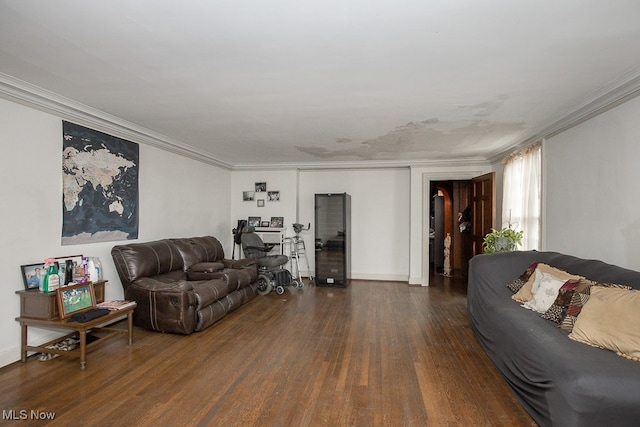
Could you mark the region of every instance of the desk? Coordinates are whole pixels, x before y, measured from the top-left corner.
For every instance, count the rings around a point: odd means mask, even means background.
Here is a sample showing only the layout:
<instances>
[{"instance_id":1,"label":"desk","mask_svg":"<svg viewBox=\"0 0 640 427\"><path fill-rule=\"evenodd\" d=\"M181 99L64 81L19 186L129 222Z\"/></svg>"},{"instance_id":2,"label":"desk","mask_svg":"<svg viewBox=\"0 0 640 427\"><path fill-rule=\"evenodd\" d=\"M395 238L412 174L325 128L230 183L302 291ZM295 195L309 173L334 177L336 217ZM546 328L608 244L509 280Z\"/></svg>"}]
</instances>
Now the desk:
<instances>
[{"instance_id":1,"label":"desk","mask_svg":"<svg viewBox=\"0 0 640 427\"><path fill-rule=\"evenodd\" d=\"M44 319L25 317L19 317L15 319L20 322L22 331L21 336L21 361L26 363L28 351L55 354L62 356L69 356L76 357L79 353L80 361L80 369L84 370L86 366L86 349L119 335L128 335L128 344L131 345L133 341L133 312L137 305L134 305L117 311L113 311L106 315L84 323L64 320L59 318L50 320ZM38 346L34 346L28 345L28 327L35 327L71 330L75 332ZM47 346L74 335L79 334L80 345L79 349L68 351L46 348ZM128 325L126 330L105 327L125 317L126 317ZM87 333L89 330L92 334L101 335L99 339L89 344L86 343Z\"/></svg>"}]
</instances>

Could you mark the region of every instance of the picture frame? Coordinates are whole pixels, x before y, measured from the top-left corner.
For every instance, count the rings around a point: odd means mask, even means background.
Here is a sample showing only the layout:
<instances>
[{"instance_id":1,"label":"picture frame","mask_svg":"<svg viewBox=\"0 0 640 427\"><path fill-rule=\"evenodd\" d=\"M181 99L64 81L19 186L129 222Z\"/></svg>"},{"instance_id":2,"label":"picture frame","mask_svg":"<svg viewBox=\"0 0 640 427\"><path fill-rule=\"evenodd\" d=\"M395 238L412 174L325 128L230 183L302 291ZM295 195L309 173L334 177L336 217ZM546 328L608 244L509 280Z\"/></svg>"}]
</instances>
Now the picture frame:
<instances>
[{"instance_id":1,"label":"picture frame","mask_svg":"<svg viewBox=\"0 0 640 427\"><path fill-rule=\"evenodd\" d=\"M270 227L273 228L283 228L284 221L284 217L271 217Z\"/></svg>"},{"instance_id":2,"label":"picture frame","mask_svg":"<svg viewBox=\"0 0 640 427\"><path fill-rule=\"evenodd\" d=\"M264 207L265 205L265 200L263 199L258 199L257 202L257 207Z\"/></svg>"},{"instance_id":3,"label":"picture frame","mask_svg":"<svg viewBox=\"0 0 640 427\"><path fill-rule=\"evenodd\" d=\"M268 201L272 202L276 202L280 201L280 191L268 191L267 194Z\"/></svg>"},{"instance_id":4,"label":"picture frame","mask_svg":"<svg viewBox=\"0 0 640 427\"><path fill-rule=\"evenodd\" d=\"M253 201L255 198L255 192L253 191L243 191L243 201Z\"/></svg>"},{"instance_id":5,"label":"picture frame","mask_svg":"<svg viewBox=\"0 0 640 427\"><path fill-rule=\"evenodd\" d=\"M265 182L255 182L255 192L266 192L267 190L267 183Z\"/></svg>"},{"instance_id":6,"label":"picture frame","mask_svg":"<svg viewBox=\"0 0 640 427\"><path fill-rule=\"evenodd\" d=\"M254 216L250 216L249 218L248 216L248 224L246 225L253 227L260 227L261 217Z\"/></svg>"},{"instance_id":7,"label":"picture frame","mask_svg":"<svg viewBox=\"0 0 640 427\"><path fill-rule=\"evenodd\" d=\"M36 290L40 290L40 285L46 273L44 266L44 262L35 264L21 265L21 269L25 290L29 291Z\"/></svg>"},{"instance_id":8,"label":"picture frame","mask_svg":"<svg viewBox=\"0 0 640 427\"><path fill-rule=\"evenodd\" d=\"M65 319L74 314L84 312L96 308L96 302L94 288L92 282L85 282L58 288L56 291L56 297L60 318Z\"/></svg>"},{"instance_id":9,"label":"picture frame","mask_svg":"<svg viewBox=\"0 0 640 427\"><path fill-rule=\"evenodd\" d=\"M262 220L260 226L264 228L269 228L270 226L270 221L266 220L263 221Z\"/></svg>"}]
</instances>

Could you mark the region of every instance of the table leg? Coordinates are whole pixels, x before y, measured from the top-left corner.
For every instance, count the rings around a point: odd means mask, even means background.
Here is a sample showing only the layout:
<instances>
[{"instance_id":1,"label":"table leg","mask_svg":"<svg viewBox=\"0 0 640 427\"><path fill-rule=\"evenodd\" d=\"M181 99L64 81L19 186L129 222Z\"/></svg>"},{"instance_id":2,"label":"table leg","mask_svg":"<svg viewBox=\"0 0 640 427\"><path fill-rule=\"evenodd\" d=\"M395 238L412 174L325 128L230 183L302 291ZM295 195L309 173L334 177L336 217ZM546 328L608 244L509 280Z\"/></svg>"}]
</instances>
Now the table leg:
<instances>
[{"instance_id":1,"label":"table leg","mask_svg":"<svg viewBox=\"0 0 640 427\"><path fill-rule=\"evenodd\" d=\"M29 327L25 324L21 324L21 361L26 363L27 359L27 349L26 351L28 335L27 328Z\"/></svg>"},{"instance_id":2,"label":"table leg","mask_svg":"<svg viewBox=\"0 0 640 427\"><path fill-rule=\"evenodd\" d=\"M86 366L86 330L80 330L79 332L80 344L80 370L84 370Z\"/></svg>"},{"instance_id":3,"label":"table leg","mask_svg":"<svg viewBox=\"0 0 640 427\"><path fill-rule=\"evenodd\" d=\"M133 310L131 310L128 314L128 336L129 346L133 345L132 344L133 338Z\"/></svg>"}]
</instances>

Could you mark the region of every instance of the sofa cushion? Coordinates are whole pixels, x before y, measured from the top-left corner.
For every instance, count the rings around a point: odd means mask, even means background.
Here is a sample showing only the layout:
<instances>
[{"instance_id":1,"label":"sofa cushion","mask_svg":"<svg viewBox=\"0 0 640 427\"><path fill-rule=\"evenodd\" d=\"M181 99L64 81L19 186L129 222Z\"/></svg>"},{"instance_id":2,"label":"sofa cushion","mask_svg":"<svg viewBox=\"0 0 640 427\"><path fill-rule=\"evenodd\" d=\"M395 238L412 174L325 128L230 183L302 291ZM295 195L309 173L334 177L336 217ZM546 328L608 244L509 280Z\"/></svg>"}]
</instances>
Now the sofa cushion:
<instances>
[{"instance_id":1,"label":"sofa cushion","mask_svg":"<svg viewBox=\"0 0 640 427\"><path fill-rule=\"evenodd\" d=\"M532 288L532 298L523 304L524 307L543 314L553 303L557 297L559 289L562 287L565 282L551 274L540 271L536 271L536 276Z\"/></svg>"},{"instance_id":2,"label":"sofa cushion","mask_svg":"<svg viewBox=\"0 0 640 427\"><path fill-rule=\"evenodd\" d=\"M592 287L589 300L582 309L576 321L572 333L568 336L573 340L593 346L614 351L619 355L640 362L640 291L608 287Z\"/></svg>"},{"instance_id":3,"label":"sofa cushion","mask_svg":"<svg viewBox=\"0 0 640 427\"><path fill-rule=\"evenodd\" d=\"M518 292L526 283L529 279L535 270L538 264L537 260L529 266L518 278L510 282L506 285L509 290L514 294Z\"/></svg>"},{"instance_id":4,"label":"sofa cushion","mask_svg":"<svg viewBox=\"0 0 640 427\"><path fill-rule=\"evenodd\" d=\"M114 246L111 251L112 257L123 286L125 290L134 280L144 277L152 277L178 270L182 270L184 266L183 258L178 250L171 240L166 239L144 243L136 243Z\"/></svg>"},{"instance_id":5,"label":"sofa cushion","mask_svg":"<svg viewBox=\"0 0 640 427\"><path fill-rule=\"evenodd\" d=\"M172 239L180 253L184 261L184 269L187 270L193 265L202 262L216 262L224 259L224 251L222 245L215 237L209 236L205 236L201 237L194 237L188 238Z\"/></svg>"},{"instance_id":6,"label":"sofa cushion","mask_svg":"<svg viewBox=\"0 0 640 427\"><path fill-rule=\"evenodd\" d=\"M522 288L515 294L511 297L516 301L523 303L530 301L533 297L532 288L536 278L536 273L539 271L553 276L563 281L563 283L569 280L579 280L581 276L574 275L567 272L543 263L539 263L534 272Z\"/></svg>"},{"instance_id":7,"label":"sofa cushion","mask_svg":"<svg viewBox=\"0 0 640 427\"><path fill-rule=\"evenodd\" d=\"M223 279L211 279L213 280L199 281L195 281L191 282L194 290L197 302L197 309L201 309L226 296L230 291L228 282Z\"/></svg>"},{"instance_id":8,"label":"sofa cushion","mask_svg":"<svg viewBox=\"0 0 640 427\"><path fill-rule=\"evenodd\" d=\"M566 312L579 281L567 281L560 289L554 302L542 316L545 319L553 322L559 324L566 314Z\"/></svg>"},{"instance_id":9,"label":"sofa cushion","mask_svg":"<svg viewBox=\"0 0 640 427\"><path fill-rule=\"evenodd\" d=\"M586 304L590 297L591 288L594 286L603 287L610 287L624 289L631 289L630 286L606 283L598 283L585 279L581 279L572 296L571 301L566 311L566 314L559 324L560 328L568 332L572 332L575 323L584 305Z\"/></svg>"}]
</instances>

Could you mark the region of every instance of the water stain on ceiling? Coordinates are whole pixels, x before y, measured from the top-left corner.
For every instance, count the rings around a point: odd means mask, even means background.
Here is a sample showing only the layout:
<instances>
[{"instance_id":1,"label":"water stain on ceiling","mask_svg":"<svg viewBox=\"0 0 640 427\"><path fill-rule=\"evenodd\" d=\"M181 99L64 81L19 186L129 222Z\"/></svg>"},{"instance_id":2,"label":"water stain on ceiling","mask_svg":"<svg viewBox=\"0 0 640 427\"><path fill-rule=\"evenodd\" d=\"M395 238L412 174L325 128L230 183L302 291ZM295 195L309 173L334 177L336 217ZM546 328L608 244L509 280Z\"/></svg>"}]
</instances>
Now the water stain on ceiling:
<instances>
[{"instance_id":1,"label":"water stain on ceiling","mask_svg":"<svg viewBox=\"0 0 640 427\"><path fill-rule=\"evenodd\" d=\"M501 95L495 100L472 105L459 105L456 111L466 117L445 120L435 117L417 121L412 121L396 127L387 133L378 137L358 142L348 138L337 138L334 144L327 144L323 146L296 146L297 150L320 159L345 160L359 159L364 160L409 160L417 158L436 159L447 157L485 155L493 150L501 148L501 143L506 135L510 137L521 135L526 129L525 121L502 121L488 119L503 106L509 96Z\"/></svg>"}]
</instances>

